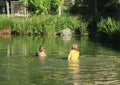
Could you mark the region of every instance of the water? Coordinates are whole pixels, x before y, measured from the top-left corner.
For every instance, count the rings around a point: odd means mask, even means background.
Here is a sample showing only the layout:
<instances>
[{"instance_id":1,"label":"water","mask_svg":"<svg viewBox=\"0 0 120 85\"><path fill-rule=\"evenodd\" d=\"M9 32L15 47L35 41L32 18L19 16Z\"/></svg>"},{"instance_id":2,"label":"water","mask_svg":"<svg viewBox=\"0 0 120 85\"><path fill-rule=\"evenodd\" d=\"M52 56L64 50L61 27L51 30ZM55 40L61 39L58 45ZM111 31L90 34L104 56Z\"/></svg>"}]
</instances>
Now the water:
<instances>
[{"instance_id":1,"label":"water","mask_svg":"<svg viewBox=\"0 0 120 85\"><path fill-rule=\"evenodd\" d=\"M86 37L53 37L25 36L6 36L2 37L0 37L0 85L119 85L120 83L120 53L110 48L107 48L98 43L93 42L91 41ZM71 62L67 60L67 56L70 49L73 43L77 43L79 47L80 53L80 57L79 61ZM46 48L47 58L44 59L42 58L35 57L35 53L37 52L39 47L42 43Z\"/></svg>"}]
</instances>

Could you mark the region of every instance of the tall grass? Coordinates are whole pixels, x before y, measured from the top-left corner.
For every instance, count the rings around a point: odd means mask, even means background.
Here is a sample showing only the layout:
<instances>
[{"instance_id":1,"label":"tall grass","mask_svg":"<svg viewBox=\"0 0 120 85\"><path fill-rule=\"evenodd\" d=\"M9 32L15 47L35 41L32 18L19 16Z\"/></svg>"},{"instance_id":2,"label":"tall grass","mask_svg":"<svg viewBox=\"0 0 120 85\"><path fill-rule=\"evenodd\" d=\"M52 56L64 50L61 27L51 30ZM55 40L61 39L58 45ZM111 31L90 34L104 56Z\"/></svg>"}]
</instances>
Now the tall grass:
<instances>
[{"instance_id":1,"label":"tall grass","mask_svg":"<svg viewBox=\"0 0 120 85\"><path fill-rule=\"evenodd\" d=\"M120 38L119 40L120 34L120 20L118 19L116 19L109 17L105 19L101 18L101 19L97 24L99 33L102 39L104 39L105 36L106 38L105 39L110 42L119 43L120 43ZM104 37L103 35L104 33Z\"/></svg>"},{"instance_id":2,"label":"tall grass","mask_svg":"<svg viewBox=\"0 0 120 85\"><path fill-rule=\"evenodd\" d=\"M11 17L7 17L6 15L0 15L0 29L4 29L10 27L14 26L13 25L13 21Z\"/></svg>"},{"instance_id":3,"label":"tall grass","mask_svg":"<svg viewBox=\"0 0 120 85\"><path fill-rule=\"evenodd\" d=\"M0 28L11 27L13 31L13 33L20 34L25 34L25 35L29 34L34 35L32 34L48 35L52 35L56 33L57 32L61 31L62 29L69 28L75 32L76 29L78 29L82 32L88 32L86 31L87 27L87 22L84 20L80 19L77 17L72 16L68 15L64 15L60 16L54 15L55 16L51 15L41 15L37 16L32 16L27 18L13 17L6 18L6 16L0 16L1 17L0 20Z\"/></svg>"},{"instance_id":4,"label":"tall grass","mask_svg":"<svg viewBox=\"0 0 120 85\"><path fill-rule=\"evenodd\" d=\"M97 25L99 29L99 31L105 32L106 33L110 35L115 32L120 30L120 21L115 21L113 18L109 17L106 19L101 18L101 21L97 23Z\"/></svg>"},{"instance_id":5,"label":"tall grass","mask_svg":"<svg viewBox=\"0 0 120 85\"><path fill-rule=\"evenodd\" d=\"M83 29L82 28L81 26L83 25L80 25L82 21L81 21L77 18L70 16L62 15L64 16L59 16L55 15L57 16L47 15L41 15L37 16L33 16L25 19L23 18L24 19L19 19L15 20L13 28L16 33L19 34L35 34L48 35L52 35L56 33L57 32L61 31L62 29L69 28L74 31L79 28L79 29ZM85 31L85 27L83 27L84 29Z\"/></svg>"},{"instance_id":6,"label":"tall grass","mask_svg":"<svg viewBox=\"0 0 120 85\"><path fill-rule=\"evenodd\" d=\"M86 35L87 34L88 36L88 30L87 29L89 22L83 19L81 19L80 22L80 31L82 35Z\"/></svg>"}]
</instances>

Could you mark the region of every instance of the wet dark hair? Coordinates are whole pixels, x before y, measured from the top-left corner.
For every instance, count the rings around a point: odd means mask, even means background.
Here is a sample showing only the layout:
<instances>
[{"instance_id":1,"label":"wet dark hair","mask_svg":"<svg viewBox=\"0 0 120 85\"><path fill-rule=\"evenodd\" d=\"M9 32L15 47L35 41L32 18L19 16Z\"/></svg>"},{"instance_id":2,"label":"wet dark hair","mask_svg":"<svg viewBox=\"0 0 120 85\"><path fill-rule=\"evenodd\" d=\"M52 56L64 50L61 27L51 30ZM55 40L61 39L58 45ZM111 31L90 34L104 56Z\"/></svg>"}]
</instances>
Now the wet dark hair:
<instances>
[{"instance_id":1,"label":"wet dark hair","mask_svg":"<svg viewBox=\"0 0 120 85\"><path fill-rule=\"evenodd\" d=\"M38 57L38 53L36 51L35 56Z\"/></svg>"},{"instance_id":2,"label":"wet dark hair","mask_svg":"<svg viewBox=\"0 0 120 85\"><path fill-rule=\"evenodd\" d=\"M42 44L39 48L39 51L43 51L45 48Z\"/></svg>"}]
</instances>

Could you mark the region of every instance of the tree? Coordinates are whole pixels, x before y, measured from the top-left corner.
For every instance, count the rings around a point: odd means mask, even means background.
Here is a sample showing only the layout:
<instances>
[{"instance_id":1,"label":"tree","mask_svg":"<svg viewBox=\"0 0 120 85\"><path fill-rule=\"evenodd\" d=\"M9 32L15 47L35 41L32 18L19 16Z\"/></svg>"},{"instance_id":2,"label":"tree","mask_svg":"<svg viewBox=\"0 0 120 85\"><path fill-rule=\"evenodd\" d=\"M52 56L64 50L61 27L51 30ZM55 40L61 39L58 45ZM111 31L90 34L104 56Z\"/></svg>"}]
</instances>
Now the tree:
<instances>
[{"instance_id":1,"label":"tree","mask_svg":"<svg viewBox=\"0 0 120 85\"><path fill-rule=\"evenodd\" d=\"M63 12L64 0L59 0L59 17Z\"/></svg>"},{"instance_id":2,"label":"tree","mask_svg":"<svg viewBox=\"0 0 120 85\"><path fill-rule=\"evenodd\" d=\"M28 7L28 4L29 0L18 0L24 4L24 6Z\"/></svg>"},{"instance_id":3,"label":"tree","mask_svg":"<svg viewBox=\"0 0 120 85\"><path fill-rule=\"evenodd\" d=\"M105 15L113 14L113 16L115 12L119 9L120 9L120 0L76 0L76 4L75 5L79 7L83 7L83 12L84 10L87 15L92 15L94 14L97 15L95 14L104 15L107 14Z\"/></svg>"},{"instance_id":4,"label":"tree","mask_svg":"<svg viewBox=\"0 0 120 85\"><path fill-rule=\"evenodd\" d=\"M10 6L10 0L6 0L6 2L5 0L6 4L7 15L9 18L10 12L10 8L9 10Z\"/></svg>"},{"instance_id":5,"label":"tree","mask_svg":"<svg viewBox=\"0 0 120 85\"><path fill-rule=\"evenodd\" d=\"M59 0L29 0L29 6L30 10L35 12L37 14L45 13L46 14L50 12L51 11L52 11L56 12L58 8Z\"/></svg>"},{"instance_id":6,"label":"tree","mask_svg":"<svg viewBox=\"0 0 120 85\"><path fill-rule=\"evenodd\" d=\"M114 15L114 13L118 10L119 6L119 1L117 0L97 0L97 3L99 3L98 6L98 12L101 14L105 14L110 15L110 14Z\"/></svg>"}]
</instances>

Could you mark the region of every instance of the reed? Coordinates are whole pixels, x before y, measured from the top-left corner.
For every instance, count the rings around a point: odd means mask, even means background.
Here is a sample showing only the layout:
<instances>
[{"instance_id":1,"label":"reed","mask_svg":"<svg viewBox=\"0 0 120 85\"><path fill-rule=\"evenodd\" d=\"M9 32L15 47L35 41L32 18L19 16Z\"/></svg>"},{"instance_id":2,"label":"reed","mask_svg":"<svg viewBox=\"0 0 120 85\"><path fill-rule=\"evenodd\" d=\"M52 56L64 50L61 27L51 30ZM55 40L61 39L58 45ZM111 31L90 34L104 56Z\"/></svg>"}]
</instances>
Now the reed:
<instances>
[{"instance_id":1,"label":"reed","mask_svg":"<svg viewBox=\"0 0 120 85\"><path fill-rule=\"evenodd\" d=\"M118 21L117 21L110 17L109 17L106 19L101 18L100 22L97 23L97 25L99 29L99 31L106 33L109 35L113 34L115 32L120 30L119 27L120 29L120 20Z\"/></svg>"},{"instance_id":2,"label":"reed","mask_svg":"<svg viewBox=\"0 0 120 85\"><path fill-rule=\"evenodd\" d=\"M13 21L11 17L7 17L6 15L0 15L0 29L3 29L8 28L13 26Z\"/></svg>"},{"instance_id":3,"label":"reed","mask_svg":"<svg viewBox=\"0 0 120 85\"><path fill-rule=\"evenodd\" d=\"M34 15L36 16L31 16L27 18L15 17L11 17L7 18L9 17L6 18L6 16L0 16L0 28L11 27L14 34L18 34L23 35L21 34L28 35L32 35L36 34L43 35L52 35L56 33L57 32L61 31L62 29L69 28L73 30L75 32L76 29L78 29L82 32L88 32L86 31L87 27L87 22L81 19L80 19L77 17L72 16L68 15L64 15L60 16L56 15L52 16L54 15Z\"/></svg>"}]
</instances>

